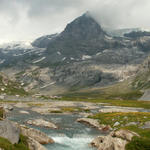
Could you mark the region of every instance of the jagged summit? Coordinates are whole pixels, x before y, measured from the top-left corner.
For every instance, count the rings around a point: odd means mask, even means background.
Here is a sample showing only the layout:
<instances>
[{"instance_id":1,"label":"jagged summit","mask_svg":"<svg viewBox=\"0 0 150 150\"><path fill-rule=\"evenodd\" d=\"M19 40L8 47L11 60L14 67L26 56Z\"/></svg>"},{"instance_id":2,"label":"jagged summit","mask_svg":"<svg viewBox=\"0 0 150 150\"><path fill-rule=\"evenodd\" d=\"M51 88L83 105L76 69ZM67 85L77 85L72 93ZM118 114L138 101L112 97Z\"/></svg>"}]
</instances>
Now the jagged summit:
<instances>
[{"instance_id":1,"label":"jagged summit","mask_svg":"<svg viewBox=\"0 0 150 150\"><path fill-rule=\"evenodd\" d=\"M95 20L89 12L84 13L82 16L81 16L77 18L67 25L63 33L61 34L68 34L68 35L73 37L75 38L82 39L95 38L101 35L104 35L105 33L101 27Z\"/></svg>"},{"instance_id":2,"label":"jagged summit","mask_svg":"<svg viewBox=\"0 0 150 150\"><path fill-rule=\"evenodd\" d=\"M101 27L90 14L91 13L86 13L81 16L77 18L67 25L63 32L61 33L60 34L60 35L50 42L48 47L47 52L52 55L52 54L57 52L58 51L59 51L66 56L67 55L77 57L75 56L80 57L84 54L85 55L90 55L94 54L100 50L98 49L103 49L108 47L110 45L106 45L105 40L106 34Z\"/></svg>"}]
</instances>

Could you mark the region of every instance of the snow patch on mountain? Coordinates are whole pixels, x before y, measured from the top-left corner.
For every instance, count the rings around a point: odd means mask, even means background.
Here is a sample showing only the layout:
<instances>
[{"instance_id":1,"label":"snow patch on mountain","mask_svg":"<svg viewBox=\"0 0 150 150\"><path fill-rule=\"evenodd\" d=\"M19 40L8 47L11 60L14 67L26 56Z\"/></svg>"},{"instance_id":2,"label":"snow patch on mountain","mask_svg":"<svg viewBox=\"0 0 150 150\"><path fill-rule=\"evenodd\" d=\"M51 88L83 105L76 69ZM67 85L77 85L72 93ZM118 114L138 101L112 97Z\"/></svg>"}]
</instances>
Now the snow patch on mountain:
<instances>
[{"instance_id":1,"label":"snow patch on mountain","mask_svg":"<svg viewBox=\"0 0 150 150\"><path fill-rule=\"evenodd\" d=\"M82 58L82 60L84 60L92 58L91 56L87 55L83 55Z\"/></svg>"},{"instance_id":2,"label":"snow patch on mountain","mask_svg":"<svg viewBox=\"0 0 150 150\"><path fill-rule=\"evenodd\" d=\"M37 63L42 61L47 57L43 57L39 59L33 62L33 63Z\"/></svg>"}]
</instances>

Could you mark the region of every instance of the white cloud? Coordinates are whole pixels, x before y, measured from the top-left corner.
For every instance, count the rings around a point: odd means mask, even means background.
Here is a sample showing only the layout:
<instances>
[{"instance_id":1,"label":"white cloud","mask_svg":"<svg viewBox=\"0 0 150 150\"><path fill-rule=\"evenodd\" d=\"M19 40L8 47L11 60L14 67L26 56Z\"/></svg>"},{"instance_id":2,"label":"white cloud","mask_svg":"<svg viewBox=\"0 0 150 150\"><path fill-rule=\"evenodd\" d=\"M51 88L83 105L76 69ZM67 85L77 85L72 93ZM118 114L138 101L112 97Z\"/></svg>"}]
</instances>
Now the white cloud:
<instances>
[{"instance_id":1,"label":"white cloud","mask_svg":"<svg viewBox=\"0 0 150 150\"><path fill-rule=\"evenodd\" d=\"M33 39L45 34L49 34L62 31L66 24L73 20L75 18L81 15L88 10L90 10L96 19L104 26L115 28L132 27L139 27L150 28L149 24L150 24L149 16L150 12L150 0L127 0L123 1L119 0L0 0L0 42L4 41L15 40L22 40Z\"/></svg>"}]
</instances>

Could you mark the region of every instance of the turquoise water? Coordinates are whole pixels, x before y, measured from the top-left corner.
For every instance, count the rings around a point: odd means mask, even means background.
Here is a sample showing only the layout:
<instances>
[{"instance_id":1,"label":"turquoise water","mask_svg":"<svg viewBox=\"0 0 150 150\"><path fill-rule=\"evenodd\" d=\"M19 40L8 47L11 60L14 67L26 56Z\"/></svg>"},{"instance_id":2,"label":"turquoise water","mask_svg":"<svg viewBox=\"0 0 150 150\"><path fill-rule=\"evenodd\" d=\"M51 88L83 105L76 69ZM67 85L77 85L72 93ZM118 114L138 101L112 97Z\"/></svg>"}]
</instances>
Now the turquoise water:
<instances>
[{"instance_id":1,"label":"turquoise water","mask_svg":"<svg viewBox=\"0 0 150 150\"><path fill-rule=\"evenodd\" d=\"M56 130L44 128L32 126L31 127L38 129L44 132L53 139L54 139L55 143L56 144L49 144L44 146L49 150L95 150L95 149L90 147L89 144L96 136L100 135L100 133L98 130L89 127L80 123L76 122L76 119L82 117L76 114L66 114L68 115L60 114L42 115L31 111L27 109L24 109L29 112L31 113L29 114L20 114L19 111L23 109L21 109L15 108L8 116L9 119L12 120L16 121L22 124L26 124L24 123L29 119L43 118L44 119L52 122L56 124L59 128L60 129L54 129Z\"/></svg>"}]
</instances>

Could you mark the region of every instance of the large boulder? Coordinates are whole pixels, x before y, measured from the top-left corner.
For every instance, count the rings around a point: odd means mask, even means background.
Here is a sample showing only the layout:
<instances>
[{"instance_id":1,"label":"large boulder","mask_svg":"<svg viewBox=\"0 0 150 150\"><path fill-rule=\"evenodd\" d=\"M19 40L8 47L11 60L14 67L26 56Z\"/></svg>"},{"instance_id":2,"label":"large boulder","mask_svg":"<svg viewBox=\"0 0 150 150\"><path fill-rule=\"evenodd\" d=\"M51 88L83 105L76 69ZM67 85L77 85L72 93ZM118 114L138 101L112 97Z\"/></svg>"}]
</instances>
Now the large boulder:
<instances>
[{"instance_id":1,"label":"large boulder","mask_svg":"<svg viewBox=\"0 0 150 150\"><path fill-rule=\"evenodd\" d=\"M54 143L54 140L49 137L44 133L38 130L31 128L29 128L25 126L21 126L21 134L25 136L29 137L33 139L41 144L45 144Z\"/></svg>"},{"instance_id":2,"label":"large boulder","mask_svg":"<svg viewBox=\"0 0 150 150\"><path fill-rule=\"evenodd\" d=\"M105 136L99 136L94 139L91 143L92 146L98 148L98 150L125 150L125 147L128 142L131 141L134 136L140 136L136 133L128 130L121 129L115 132L111 132L109 135Z\"/></svg>"},{"instance_id":3,"label":"large boulder","mask_svg":"<svg viewBox=\"0 0 150 150\"><path fill-rule=\"evenodd\" d=\"M96 128L100 128L100 124L99 124L98 120L89 118L81 118L77 119L77 122L84 123Z\"/></svg>"},{"instance_id":4,"label":"large boulder","mask_svg":"<svg viewBox=\"0 0 150 150\"><path fill-rule=\"evenodd\" d=\"M119 138L114 138L110 135L106 136L99 136L92 141L91 144L92 146L98 148L98 150L125 150L125 146L127 143L127 141Z\"/></svg>"},{"instance_id":5,"label":"large boulder","mask_svg":"<svg viewBox=\"0 0 150 150\"><path fill-rule=\"evenodd\" d=\"M46 148L40 144L40 143L33 139L29 137L27 141L28 143L29 149L32 150L46 150Z\"/></svg>"},{"instance_id":6,"label":"large boulder","mask_svg":"<svg viewBox=\"0 0 150 150\"><path fill-rule=\"evenodd\" d=\"M95 119L87 118L79 118L78 120L77 118L77 122L83 123L91 126L100 130L101 131L107 133L105 132L109 132L113 129L108 125L99 124L99 121Z\"/></svg>"},{"instance_id":7,"label":"large boulder","mask_svg":"<svg viewBox=\"0 0 150 150\"><path fill-rule=\"evenodd\" d=\"M121 129L117 131L112 134L112 136L113 136L124 139L124 140L131 141L134 136L138 136L138 137L140 136L136 133L128 130Z\"/></svg>"},{"instance_id":8,"label":"large boulder","mask_svg":"<svg viewBox=\"0 0 150 150\"><path fill-rule=\"evenodd\" d=\"M38 126L49 128L56 129L58 128L55 124L48 121L46 121L42 119L36 119L32 120L28 120L27 123L28 124Z\"/></svg>"},{"instance_id":9,"label":"large boulder","mask_svg":"<svg viewBox=\"0 0 150 150\"><path fill-rule=\"evenodd\" d=\"M13 110L13 106L9 104L5 104L4 103L3 108L8 111L12 111Z\"/></svg>"},{"instance_id":10,"label":"large boulder","mask_svg":"<svg viewBox=\"0 0 150 150\"><path fill-rule=\"evenodd\" d=\"M0 137L6 138L7 139L13 144L14 144L19 142L20 133L20 129L18 125L8 120L2 120L4 121L0 121Z\"/></svg>"}]
</instances>

